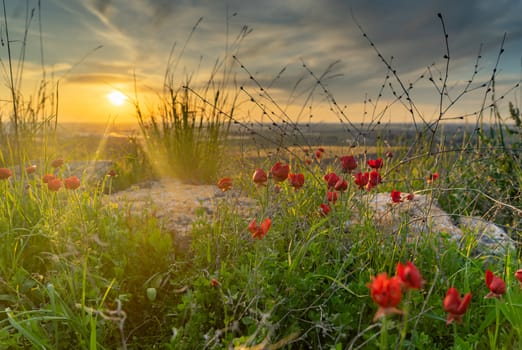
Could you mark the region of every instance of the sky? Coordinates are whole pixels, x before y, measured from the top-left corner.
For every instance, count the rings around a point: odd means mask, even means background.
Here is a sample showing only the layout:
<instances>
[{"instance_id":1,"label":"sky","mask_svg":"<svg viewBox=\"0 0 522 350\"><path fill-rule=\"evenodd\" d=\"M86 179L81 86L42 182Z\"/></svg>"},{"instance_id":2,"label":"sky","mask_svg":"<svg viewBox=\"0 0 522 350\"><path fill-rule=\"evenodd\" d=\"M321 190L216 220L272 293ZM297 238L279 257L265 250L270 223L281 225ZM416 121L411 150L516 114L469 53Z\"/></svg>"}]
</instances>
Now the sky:
<instances>
[{"instance_id":1,"label":"sky","mask_svg":"<svg viewBox=\"0 0 522 350\"><path fill-rule=\"evenodd\" d=\"M28 104L38 100L39 86L45 81L46 97L58 107L58 121L127 122L136 120L135 106L137 102L145 115L157 114L166 85L180 93L187 83L195 106L205 105L205 98L211 101L219 89L221 98L227 97L219 107L228 114L231 101L235 101L234 117L240 121L345 122L436 120L443 110L443 118L451 120L465 115L467 120L475 118L482 105L491 103L492 94L481 86L489 82L496 64L504 37L503 51L495 75L495 94L504 108L509 100L520 106L521 87L515 87L521 78L522 48L522 1L506 0L423 0L267 0L263 1L237 0L224 1L206 0L7 0L1 21L1 39L0 56L3 82L0 97L4 112L11 104L9 58L10 48L15 88ZM108 95L116 91L125 95L126 100L109 100ZM448 35L449 63L446 81L446 46L444 29ZM440 95L444 80L447 89ZM401 84L409 93L405 97ZM398 101L393 92L402 96ZM442 15L444 28L438 14Z\"/></svg>"}]
</instances>

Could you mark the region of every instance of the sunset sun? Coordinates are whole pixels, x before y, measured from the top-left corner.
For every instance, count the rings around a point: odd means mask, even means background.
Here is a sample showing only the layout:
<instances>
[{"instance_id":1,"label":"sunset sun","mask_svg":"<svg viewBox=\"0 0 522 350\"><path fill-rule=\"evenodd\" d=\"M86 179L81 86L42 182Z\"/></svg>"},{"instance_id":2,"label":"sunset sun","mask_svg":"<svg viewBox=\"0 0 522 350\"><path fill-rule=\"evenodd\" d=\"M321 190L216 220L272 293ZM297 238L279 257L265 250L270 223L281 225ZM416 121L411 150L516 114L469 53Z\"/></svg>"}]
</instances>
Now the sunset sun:
<instances>
[{"instance_id":1,"label":"sunset sun","mask_svg":"<svg viewBox=\"0 0 522 350\"><path fill-rule=\"evenodd\" d=\"M115 106L120 106L124 104L127 99L127 97L122 93L120 91L114 90L107 95L109 102Z\"/></svg>"}]
</instances>

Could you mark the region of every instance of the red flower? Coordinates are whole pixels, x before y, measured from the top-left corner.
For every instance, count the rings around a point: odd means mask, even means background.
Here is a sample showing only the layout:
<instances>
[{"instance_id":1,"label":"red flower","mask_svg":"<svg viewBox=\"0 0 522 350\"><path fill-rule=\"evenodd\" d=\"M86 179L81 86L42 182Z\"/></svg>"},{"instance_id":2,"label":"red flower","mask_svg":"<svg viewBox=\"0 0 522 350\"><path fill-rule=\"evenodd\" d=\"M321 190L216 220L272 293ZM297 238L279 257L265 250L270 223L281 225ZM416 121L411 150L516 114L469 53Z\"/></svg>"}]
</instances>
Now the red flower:
<instances>
[{"instance_id":1,"label":"red flower","mask_svg":"<svg viewBox=\"0 0 522 350\"><path fill-rule=\"evenodd\" d=\"M367 185L367 189L370 190L370 189L376 187L380 182L381 184L382 180L381 176L378 171L374 170L369 173L369 179Z\"/></svg>"},{"instance_id":2,"label":"red flower","mask_svg":"<svg viewBox=\"0 0 522 350\"><path fill-rule=\"evenodd\" d=\"M492 297L500 298L502 294L505 294L506 290L506 286L504 281L500 278L499 277L494 275L492 271L488 270L486 270L485 275L486 281L486 285L490 291L485 297L486 298L494 298Z\"/></svg>"},{"instance_id":3,"label":"red flower","mask_svg":"<svg viewBox=\"0 0 522 350\"><path fill-rule=\"evenodd\" d=\"M453 287L449 288L445 297L443 301L443 308L448 314L446 322L447 326L448 325L455 321L460 324L462 321L461 317L466 311L471 300L471 293L468 292L462 300L457 289Z\"/></svg>"},{"instance_id":4,"label":"red flower","mask_svg":"<svg viewBox=\"0 0 522 350\"><path fill-rule=\"evenodd\" d=\"M434 173L430 175L426 178L427 183L431 183L438 179L439 178L439 174L438 173Z\"/></svg>"},{"instance_id":5,"label":"red flower","mask_svg":"<svg viewBox=\"0 0 522 350\"><path fill-rule=\"evenodd\" d=\"M266 185L268 178L266 172L262 169L256 169L254 173L252 178L254 183L259 186L264 185Z\"/></svg>"},{"instance_id":6,"label":"red flower","mask_svg":"<svg viewBox=\"0 0 522 350\"><path fill-rule=\"evenodd\" d=\"M327 216L329 213L331 209L328 204L322 203L320 205L320 215L323 216Z\"/></svg>"},{"instance_id":7,"label":"red flower","mask_svg":"<svg viewBox=\"0 0 522 350\"><path fill-rule=\"evenodd\" d=\"M252 238L262 239L267 233L270 228L271 224L271 219L267 218L259 225L256 224L256 219L254 218L250 223L248 226L248 230L249 230L252 236Z\"/></svg>"},{"instance_id":8,"label":"red flower","mask_svg":"<svg viewBox=\"0 0 522 350\"><path fill-rule=\"evenodd\" d=\"M378 158L376 159L369 159L367 162L367 163L370 167L374 169L378 169L382 168L383 164L383 160L382 158Z\"/></svg>"},{"instance_id":9,"label":"red flower","mask_svg":"<svg viewBox=\"0 0 522 350\"><path fill-rule=\"evenodd\" d=\"M520 269L516 271L515 274L516 279L519 281L521 289L522 287L522 269Z\"/></svg>"},{"instance_id":10,"label":"red flower","mask_svg":"<svg viewBox=\"0 0 522 350\"><path fill-rule=\"evenodd\" d=\"M343 171L351 173L352 170L356 169L358 165L356 160L353 156L349 155L345 156L343 156L339 158Z\"/></svg>"},{"instance_id":11,"label":"red flower","mask_svg":"<svg viewBox=\"0 0 522 350\"><path fill-rule=\"evenodd\" d=\"M315 152L315 157L319 160L321 159L325 151L324 148L318 148Z\"/></svg>"},{"instance_id":12,"label":"red flower","mask_svg":"<svg viewBox=\"0 0 522 350\"><path fill-rule=\"evenodd\" d=\"M336 183L334 187L335 190L338 191L343 192L347 190L348 186L348 184L346 180L344 179L339 179Z\"/></svg>"},{"instance_id":13,"label":"red flower","mask_svg":"<svg viewBox=\"0 0 522 350\"><path fill-rule=\"evenodd\" d=\"M288 164L284 165L280 162L277 162L271 169L270 171L275 181L280 182L284 181L288 178L289 170L289 166Z\"/></svg>"},{"instance_id":14,"label":"red flower","mask_svg":"<svg viewBox=\"0 0 522 350\"><path fill-rule=\"evenodd\" d=\"M223 177L225 178L222 178L218 181L217 186L222 192L225 192L231 189L232 187L232 179L227 177Z\"/></svg>"},{"instance_id":15,"label":"red flower","mask_svg":"<svg viewBox=\"0 0 522 350\"><path fill-rule=\"evenodd\" d=\"M111 169L107 174L108 177L116 177L117 175L116 171L113 169Z\"/></svg>"},{"instance_id":16,"label":"red flower","mask_svg":"<svg viewBox=\"0 0 522 350\"><path fill-rule=\"evenodd\" d=\"M214 287L215 288L220 286L221 285L219 281L217 279L213 278L212 278L210 282L211 287Z\"/></svg>"},{"instance_id":17,"label":"red flower","mask_svg":"<svg viewBox=\"0 0 522 350\"><path fill-rule=\"evenodd\" d=\"M291 185L296 189L297 189L301 188L304 184L305 179L303 174L301 173L297 174L289 174L289 180Z\"/></svg>"},{"instance_id":18,"label":"red flower","mask_svg":"<svg viewBox=\"0 0 522 350\"><path fill-rule=\"evenodd\" d=\"M64 164L64 160L60 158L60 159L53 160L51 163L51 166L54 168L56 168L60 167Z\"/></svg>"},{"instance_id":19,"label":"red flower","mask_svg":"<svg viewBox=\"0 0 522 350\"><path fill-rule=\"evenodd\" d=\"M328 187L329 188L331 189L335 187L335 184L339 181L339 177L336 173L332 172L325 175L324 178L327 183Z\"/></svg>"},{"instance_id":20,"label":"red flower","mask_svg":"<svg viewBox=\"0 0 522 350\"><path fill-rule=\"evenodd\" d=\"M64 181L65 188L70 190L74 190L80 187L80 180L78 177L74 176L67 177Z\"/></svg>"},{"instance_id":21,"label":"red flower","mask_svg":"<svg viewBox=\"0 0 522 350\"><path fill-rule=\"evenodd\" d=\"M37 166L35 165L30 165L32 166L27 166L25 170L27 174L31 174L35 172L37 168Z\"/></svg>"},{"instance_id":22,"label":"red flower","mask_svg":"<svg viewBox=\"0 0 522 350\"><path fill-rule=\"evenodd\" d=\"M368 184L369 178L369 174L368 172L362 173L360 172L354 175L354 180L355 184L359 186L360 189L362 189Z\"/></svg>"},{"instance_id":23,"label":"red flower","mask_svg":"<svg viewBox=\"0 0 522 350\"><path fill-rule=\"evenodd\" d=\"M0 168L0 180L5 180L12 176L12 171L10 169L6 168Z\"/></svg>"},{"instance_id":24,"label":"red flower","mask_svg":"<svg viewBox=\"0 0 522 350\"><path fill-rule=\"evenodd\" d=\"M419 271L415 265L409 261L404 265L399 262L396 267L397 275L405 287L411 289L418 289L422 288L422 287L425 282L422 277Z\"/></svg>"},{"instance_id":25,"label":"red flower","mask_svg":"<svg viewBox=\"0 0 522 350\"><path fill-rule=\"evenodd\" d=\"M406 200L410 201L414 199L414 195L413 193L410 193L406 196Z\"/></svg>"},{"instance_id":26,"label":"red flower","mask_svg":"<svg viewBox=\"0 0 522 350\"><path fill-rule=\"evenodd\" d=\"M327 196L327 200L330 202L335 203L337 201L338 197L338 193L336 192L328 191Z\"/></svg>"},{"instance_id":27,"label":"red flower","mask_svg":"<svg viewBox=\"0 0 522 350\"><path fill-rule=\"evenodd\" d=\"M393 203L398 203L402 202L401 196L401 192L400 191L392 190L391 193L391 198Z\"/></svg>"},{"instance_id":28,"label":"red flower","mask_svg":"<svg viewBox=\"0 0 522 350\"><path fill-rule=\"evenodd\" d=\"M402 311L395 307L400 303L402 297L401 282L397 276L389 278L385 272L371 278L372 282L367 285L370 289L370 293L373 300L379 307L373 319L375 321L383 316L391 314L402 314Z\"/></svg>"},{"instance_id":29,"label":"red flower","mask_svg":"<svg viewBox=\"0 0 522 350\"><path fill-rule=\"evenodd\" d=\"M42 182L44 183L48 183L50 180L55 179L55 176L52 174L47 174L42 177Z\"/></svg>"},{"instance_id":30,"label":"red flower","mask_svg":"<svg viewBox=\"0 0 522 350\"><path fill-rule=\"evenodd\" d=\"M49 179L47 183L48 187L49 190L55 192L59 190L62 186L62 182L60 179L52 177L54 178L50 179Z\"/></svg>"}]
</instances>

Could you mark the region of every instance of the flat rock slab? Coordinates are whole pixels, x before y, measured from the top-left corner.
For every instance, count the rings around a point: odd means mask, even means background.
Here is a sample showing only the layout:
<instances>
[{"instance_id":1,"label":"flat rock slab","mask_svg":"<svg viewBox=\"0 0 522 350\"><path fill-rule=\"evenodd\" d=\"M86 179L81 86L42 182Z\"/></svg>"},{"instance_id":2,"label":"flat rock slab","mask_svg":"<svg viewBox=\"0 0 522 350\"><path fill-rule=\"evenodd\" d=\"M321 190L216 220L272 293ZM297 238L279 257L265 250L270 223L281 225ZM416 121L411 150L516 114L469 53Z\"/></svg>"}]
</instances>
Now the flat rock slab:
<instances>
[{"instance_id":1,"label":"flat rock slab","mask_svg":"<svg viewBox=\"0 0 522 350\"><path fill-rule=\"evenodd\" d=\"M174 179L164 179L156 181L152 181L133 186L128 189L110 195L110 202L127 211L131 215L137 216L149 213L158 218L166 230L176 234L186 234L191 230L193 222L200 216L204 215L212 219L220 200L234 200L237 208L252 208L256 206L256 202L237 193L232 190L224 194L214 185L200 185L186 184Z\"/></svg>"}]
</instances>

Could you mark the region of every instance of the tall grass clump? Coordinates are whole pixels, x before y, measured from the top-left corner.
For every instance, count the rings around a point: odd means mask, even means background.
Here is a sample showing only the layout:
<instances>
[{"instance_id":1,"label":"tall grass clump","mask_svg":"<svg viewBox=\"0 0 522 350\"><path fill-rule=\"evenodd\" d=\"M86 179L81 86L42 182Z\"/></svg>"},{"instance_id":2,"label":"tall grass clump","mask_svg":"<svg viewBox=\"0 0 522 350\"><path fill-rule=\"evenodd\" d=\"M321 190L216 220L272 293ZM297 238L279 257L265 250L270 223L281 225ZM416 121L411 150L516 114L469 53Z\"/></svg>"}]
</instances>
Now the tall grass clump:
<instances>
[{"instance_id":1,"label":"tall grass clump","mask_svg":"<svg viewBox=\"0 0 522 350\"><path fill-rule=\"evenodd\" d=\"M214 66L205 82L193 81L193 74L180 80L177 75L177 68L181 61L186 47L201 20L201 18L196 24L180 52L176 52L174 45L169 56L158 109L147 114L142 111L140 105L136 103L137 118L145 143L146 152L155 170L162 175L172 176L186 182L195 183L214 183L217 179L225 158L225 148L237 102L237 92L233 63L229 54L238 48L241 42L248 33L248 29L244 27L232 44L226 43L224 57L217 59ZM189 91L196 92L196 96Z\"/></svg>"}]
</instances>

